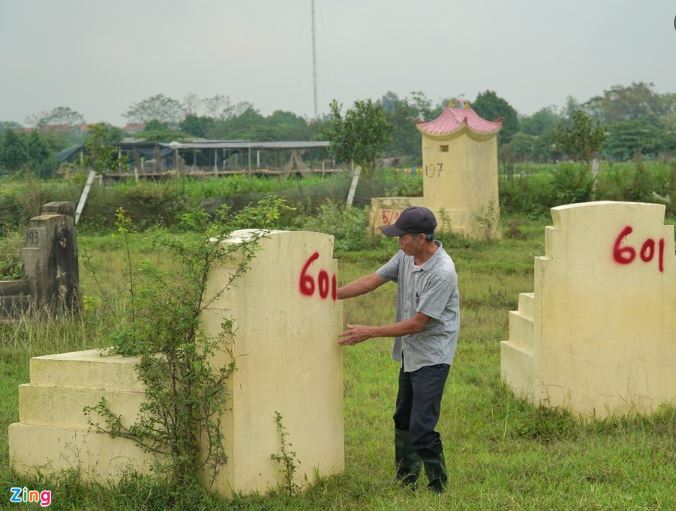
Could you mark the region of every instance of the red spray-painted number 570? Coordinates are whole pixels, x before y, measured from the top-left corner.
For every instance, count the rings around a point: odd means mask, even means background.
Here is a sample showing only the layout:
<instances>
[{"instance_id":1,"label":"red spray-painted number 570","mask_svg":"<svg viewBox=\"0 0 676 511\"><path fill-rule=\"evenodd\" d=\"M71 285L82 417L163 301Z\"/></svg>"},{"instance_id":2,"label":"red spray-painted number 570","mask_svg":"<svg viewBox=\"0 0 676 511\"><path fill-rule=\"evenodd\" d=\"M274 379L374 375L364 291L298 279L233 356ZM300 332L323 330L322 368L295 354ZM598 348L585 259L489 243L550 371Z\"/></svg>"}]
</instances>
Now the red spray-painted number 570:
<instances>
[{"instance_id":1,"label":"red spray-painted number 570","mask_svg":"<svg viewBox=\"0 0 676 511\"><path fill-rule=\"evenodd\" d=\"M617 263L625 265L631 264L635 260L637 253L636 248L629 246L622 246L622 243L626 237L633 232L632 226L626 226L619 234L616 239L613 248L613 258ZM646 263L650 262L655 257L656 247L655 240L649 238L644 241L639 251L639 255L641 260ZM658 268L660 272L664 272L664 263L665 239L658 239Z\"/></svg>"},{"instance_id":2,"label":"red spray-painted number 570","mask_svg":"<svg viewBox=\"0 0 676 511\"><path fill-rule=\"evenodd\" d=\"M307 296L313 296L317 290L321 299L327 299L330 290L333 301L337 299L337 281L336 276L334 273L329 283L329 275L326 270L322 269L318 273L316 281L312 276L308 274L309 267L319 258L319 252L314 252L307 260L304 265L300 274L299 285L301 294Z\"/></svg>"}]
</instances>

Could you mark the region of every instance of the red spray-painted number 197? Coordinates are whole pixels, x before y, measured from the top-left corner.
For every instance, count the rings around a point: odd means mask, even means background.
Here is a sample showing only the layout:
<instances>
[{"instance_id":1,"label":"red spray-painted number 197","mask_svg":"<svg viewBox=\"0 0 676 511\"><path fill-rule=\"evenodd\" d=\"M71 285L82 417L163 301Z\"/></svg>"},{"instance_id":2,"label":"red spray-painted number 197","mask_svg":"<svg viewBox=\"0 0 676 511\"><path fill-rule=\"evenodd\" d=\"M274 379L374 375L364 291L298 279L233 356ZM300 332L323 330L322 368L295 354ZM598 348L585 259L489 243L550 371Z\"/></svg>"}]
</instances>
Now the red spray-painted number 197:
<instances>
[{"instance_id":1,"label":"red spray-painted number 197","mask_svg":"<svg viewBox=\"0 0 676 511\"><path fill-rule=\"evenodd\" d=\"M628 246L622 246L622 243L626 237L633 232L632 226L626 226L619 234L616 239L613 248L613 258L617 263L625 265L631 264L636 259L637 251L634 247ZM655 257L656 247L655 240L649 238L644 241L639 251L639 255L641 260L646 263L650 262ZM658 239L658 268L660 272L664 272L664 263L665 239Z\"/></svg>"},{"instance_id":2,"label":"red spray-painted number 197","mask_svg":"<svg viewBox=\"0 0 676 511\"><path fill-rule=\"evenodd\" d=\"M313 296L317 290L321 299L327 299L330 286L331 295L334 302L337 298L337 281L336 276L334 273L329 284L329 275L326 270L322 269L318 273L316 281L311 275L308 275L308 271L313 262L319 258L319 252L314 252L306 261L300 273L299 286L301 294L307 296Z\"/></svg>"}]
</instances>

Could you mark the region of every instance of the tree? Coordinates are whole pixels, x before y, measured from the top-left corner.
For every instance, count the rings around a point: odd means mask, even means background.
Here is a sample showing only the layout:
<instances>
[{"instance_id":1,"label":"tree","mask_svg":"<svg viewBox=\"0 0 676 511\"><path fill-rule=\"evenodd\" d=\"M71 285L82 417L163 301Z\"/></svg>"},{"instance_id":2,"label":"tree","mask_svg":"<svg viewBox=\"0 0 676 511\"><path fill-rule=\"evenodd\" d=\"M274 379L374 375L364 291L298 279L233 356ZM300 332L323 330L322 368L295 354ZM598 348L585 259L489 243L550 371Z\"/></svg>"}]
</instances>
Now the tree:
<instances>
[{"instance_id":1,"label":"tree","mask_svg":"<svg viewBox=\"0 0 676 511\"><path fill-rule=\"evenodd\" d=\"M554 129L557 124L561 121L561 118L556 111L555 108L550 106L550 107L541 108L531 116L523 116L519 121L520 131L526 134L538 136L542 135Z\"/></svg>"},{"instance_id":2,"label":"tree","mask_svg":"<svg viewBox=\"0 0 676 511\"><path fill-rule=\"evenodd\" d=\"M624 121L651 119L667 114L670 108L669 102L662 99L660 95L655 92L653 83L635 82L628 86L615 85L604 91L602 95L591 98L584 106L594 118L605 124L609 124Z\"/></svg>"},{"instance_id":3,"label":"tree","mask_svg":"<svg viewBox=\"0 0 676 511\"><path fill-rule=\"evenodd\" d=\"M218 120L224 120L242 112L252 105L248 103L242 103L233 106L229 97L221 94L217 94L211 97L201 98L193 93L189 93L184 98L182 104L182 109L185 116L203 117ZM241 105L246 105L243 109Z\"/></svg>"},{"instance_id":4,"label":"tree","mask_svg":"<svg viewBox=\"0 0 676 511\"><path fill-rule=\"evenodd\" d=\"M188 114L179 126L182 131L198 137L206 137L207 133L214 124L214 119L209 117L194 115L196 114Z\"/></svg>"},{"instance_id":5,"label":"tree","mask_svg":"<svg viewBox=\"0 0 676 511\"><path fill-rule=\"evenodd\" d=\"M9 129L4 132L4 136L0 148L0 163L6 168L10 170L18 170L29 162L29 153L27 145L23 137L18 134L12 129Z\"/></svg>"},{"instance_id":6,"label":"tree","mask_svg":"<svg viewBox=\"0 0 676 511\"><path fill-rule=\"evenodd\" d=\"M14 121L0 121L0 132L1 132L8 129L15 129L13 130L19 129L22 127L20 124Z\"/></svg>"},{"instance_id":7,"label":"tree","mask_svg":"<svg viewBox=\"0 0 676 511\"><path fill-rule=\"evenodd\" d=\"M38 127L61 126L65 125L71 127L80 125L85 122L84 117L78 112L69 107L59 106L48 112L44 111L38 112L31 115L26 118L26 123L31 126Z\"/></svg>"},{"instance_id":8,"label":"tree","mask_svg":"<svg viewBox=\"0 0 676 511\"><path fill-rule=\"evenodd\" d=\"M608 126L607 139L604 146L604 152L609 158L624 160L629 159L639 154L655 156L662 150L669 150L665 147L668 135L663 126L658 123L645 120L635 120L631 121L627 120L614 123Z\"/></svg>"},{"instance_id":9,"label":"tree","mask_svg":"<svg viewBox=\"0 0 676 511\"><path fill-rule=\"evenodd\" d=\"M594 154L598 152L603 145L605 139L605 135L604 131L597 122L592 121L589 115L579 109L573 113L571 118L559 123L555 129L553 135L553 139L560 150L571 158L577 161L581 160L590 163Z\"/></svg>"},{"instance_id":10,"label":"tree","mask_svg":"<svg viewBox=\"0 0 676 511\"><path fill-rule=\"evenodd\" d=\"M330 103L331 116L322 133L330 142L329 152L338 160L346 162L353 161L360 166L366 175L372 175L376 165L376 160L382 153L391 135L391 128L380 105L370 100L355 100L353 108L347 110L343 118L342 113L342 105L335 100Z\"/></svg>"},{"instance_id":11,"label":"tree","mask_svg":"<svg viewBox=\"0 0 676 511\"><path fill-rule=\"evenodd\" d=\"M27 149L30 161L35 165L38 166L44 162L50 155L50 151L48 143L41 137L38 131L34 129L27 138Z\"/></svg>"},{"instance_id":12,"label":"tree","mask_svg":"<svg viewBox=\"0 0 676 511\"><path fill-rule=\"evenodd\" d=\"M132 122L141 123L146 123L155 120L172 125L178 124L184 118L183 107L180 102L162 94L158 94L148 98L132 105L124 115L127 118Z\"/></svg>"},{"instance_id":13,"label":"tree","mask_svg":"<svg viewBox=\"0 0 676 511\"><path fill-rule=\"evenodd\" d=\"M432 119L440 113L440 109L432 109L432 101L421 92L413 91L408 98L399 98L394 92L390 91L383 95L379 102L391 127L391 137L385 148L385 155L406 155L420 161L421 155L421 144L420 135L416 127L416 121Z\"/></svg>"},{"instance_id":14,"label":"tree","mask_svg":"<svg viewBox=\"0 0 676 511\"><path fill-rule=\"evenodd\" d=\"M475 112L485 119L493 121L502 117L503 123L499 138L500 144L509 143L512 137L519 129L519 122L516 110L504 99L498 96L494 91L488 90L478 94L476 99L472 105Z\"/></svg>"},{"instance_id":15,"label":"tree","mask_svg":"<svg viewBox=\"0 0 676 511\"><path fill-rule=\"evenodd\" d=\"M112 144L119 142L123 133L119 128L115 128L105 123L98 123L89 126L87 138L85 142L85 161L87 166L98 172L106 172L116 168L119 164L118 155L118 151Z\"/></svg>"},{"instance_id":16,"label":"tree","mask_svg":"<svg viewBox=\"0 0 676 511\"><path fill-rule=\"evenodd\" d=\"M260 131L260 127L265 124L265 117L260 114L252 105L248 104L246 109L222 121L215 123L214 127L209 132L209 136L214 138L231 139L255 139L255 133Z\"/></svg>"}]
</instances>

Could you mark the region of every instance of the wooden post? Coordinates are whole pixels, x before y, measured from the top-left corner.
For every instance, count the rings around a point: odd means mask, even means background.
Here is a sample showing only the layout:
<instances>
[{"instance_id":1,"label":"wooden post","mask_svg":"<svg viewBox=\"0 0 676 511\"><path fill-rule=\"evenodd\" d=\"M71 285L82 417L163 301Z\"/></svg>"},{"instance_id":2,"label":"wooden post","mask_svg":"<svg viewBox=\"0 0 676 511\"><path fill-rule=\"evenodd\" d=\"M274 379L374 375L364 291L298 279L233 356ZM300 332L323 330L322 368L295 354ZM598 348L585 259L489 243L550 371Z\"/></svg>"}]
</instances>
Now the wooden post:
<instances>
[{"instance_id":1,"label":"wooden post","mask_svg":"<svg viewBox=\"0 0 676 511\"><path fill-rule=\"evenodd\" d=\"M361 170L361 166L354 167L354 165L352 162L353 170L353 176L352 180L347 199L347 208L352 206L356 190L360 175Z\"/></svg>"},{"instance_id":2,"label":"wooden post","mask_svg":"<svg viewBox=\"0 0 676 511\"><path fill-rule=\"evenodd\" d=\"M251 149L249 146L248 151L248 171L249 177L251 174Z\"/></svg>"},{"instance_id":3,"label":"wooden post","mask_svg":"<svg viewBox=\"0 0 676 511\"><path fill-rule=\"evenodd\" d=\"M256 163L257 169L260 169L260 152L258 149L256 152Z\"/></svg>"},{"instance_id":4,"label":"wooden post","mask_svg":"<svg viewBox=\"0 0 676 511\"><path fill-rule=\"evenodd\" d=\"M91 170L88 175L87 181L83 190L75 212L74 222L76 226L86 203L87 198L96 174L95 170Z\"/></svg>"},{"instance_id":5,"label":"wooden post","mask_svg":"<svg viewBox=\"0 0 676 511\"><path fill-rule=\"evenodd\" d=\"M217 168L218 149L217 147L214 151L214 164L213 169L215 177L216 176L218 175Z\"/></svg>"}]
</instances>

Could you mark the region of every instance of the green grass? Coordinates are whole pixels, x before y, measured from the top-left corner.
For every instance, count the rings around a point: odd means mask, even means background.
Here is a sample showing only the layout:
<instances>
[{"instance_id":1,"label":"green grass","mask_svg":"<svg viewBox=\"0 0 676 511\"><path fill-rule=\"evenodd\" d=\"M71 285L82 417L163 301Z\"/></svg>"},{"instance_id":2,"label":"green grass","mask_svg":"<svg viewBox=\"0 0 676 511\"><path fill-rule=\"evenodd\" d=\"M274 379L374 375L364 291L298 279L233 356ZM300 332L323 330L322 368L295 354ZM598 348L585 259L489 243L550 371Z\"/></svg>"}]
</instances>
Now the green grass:
<instances>
[{"instance_id":1,"label":"green grass","mask_svg":"<svg viewBox=\"0 0 676 511\"><path fill-rule=\"evenodd\" d=\"M397 366L390 358L391 341L384 339L372 340L345 350L345 434L346 466L344 474L320 480L302 495L287 497L282 491L239 498L229 501L197 491L174 502L175 509L302 510L398 510L402 509L463 510L676 510L676 408L666 408L652 417L630 417L583 423L568 414L534 407L516 398L501 384L499 372L499 341L508 338L508 311L516 307L519 292L533 291L533 257L544 253L544 222L510 217L518 237L489 242L474 242L448 236L442 241L457 265L462 302L462 328L457 353L444 397L439 427L445 446L449 475L449 492L439 497L422 490L414 494L393 485L393 437L392 416L396 392ZM8 488L17 484L54 490L52 509L85 510L169 509L172 490L142 478L127 479L114 488L82 484L72 474L30 482L10 473L7 456L7 425L18 420L18 385L27 382L29 356L101 345L104 333L123 312L124 302L118 298L127 284L118 278L124 265L122 241L116 235L93 235L80 237L80 245L98 268L98 278L106 294L102 295L83 263L81 273L87 309L83 316L62 321L0 326L0 509L20 509L7 503ZM394 321L394 285L384 285L374 293L345 302L345 321L352 323L384 323ZM391 239L374 248L356 252L337 252L342 283L383 265L396 248ZM131 235L136 252L159 265L172 264L151 245L152 233Z\"/></svg>"}]
</instances>

